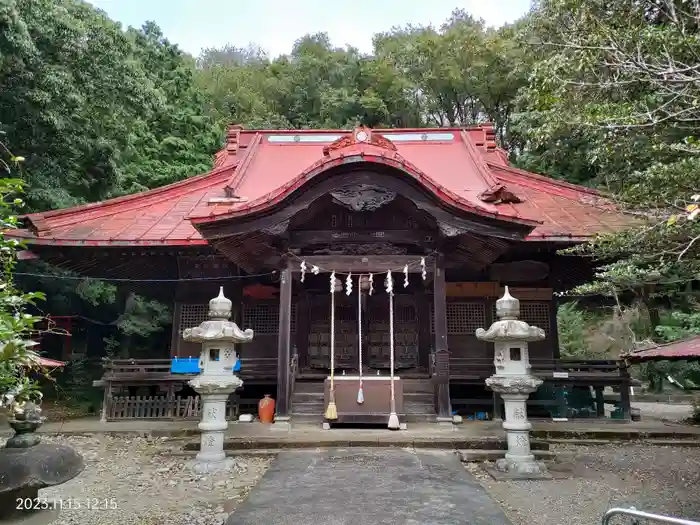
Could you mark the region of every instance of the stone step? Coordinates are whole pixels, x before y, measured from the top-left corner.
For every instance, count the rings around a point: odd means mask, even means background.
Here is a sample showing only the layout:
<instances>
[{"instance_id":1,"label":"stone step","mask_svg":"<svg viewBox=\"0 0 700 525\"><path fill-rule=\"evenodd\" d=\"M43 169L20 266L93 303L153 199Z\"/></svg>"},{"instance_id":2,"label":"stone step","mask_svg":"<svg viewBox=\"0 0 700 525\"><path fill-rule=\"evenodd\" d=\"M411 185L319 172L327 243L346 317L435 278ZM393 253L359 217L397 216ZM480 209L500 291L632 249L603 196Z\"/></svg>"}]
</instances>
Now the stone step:
<instances>
[{"instance_id":1,"label":"stone step","mask_svg":"<svg viewBox=\"0 0 700 525\"><path fill-rule=\"evenodd\" d=\"M323 394L324 390L324 382L301 382L297 381L295 384L294 393L319 393Z\"/></svg>"},{"instance_id":2,"label":"stone step","mask_svg":"<svg viewBox=\"0 0 700 525\"><path fill-rule=\"evenodd\" d=\"M322 398L317 400L311 399L307 399L302 401L294 400L292 404L292 412L306 413L310 410L316 409L322 412L325 408L325 403ZM413 402L404 403L404 410L406 413L419 414L435 414L434 405L431 403Z\"/></svg>"},{"instance_id":3,"label":"stone step","mask_svg":"<svg viewBox=\"0 0 700 525\"><path fill-rule=\"evenodd\" d=\"M324 403L302 403L304 404L293 405L292 410L292 415L299 414L323 414L325 409Z\"/></svg>"},{"instance_id":4,"label":"stone step","mask_svg":"<svg viewBox=\"0 0 700 525\"><path fill-rule=\"evenodd\" d=\"M463 450L505 450L506 444L504 438L486 437L469 437L456 433L450 436L432 437L417 437L411 433L397 432L389 432L384 439L377 439L376 435L366 437L339 429L338 434L334 432L303 435L279 434L254 437L248 439L232 438L224 440L224 449L229 450L244 450L253 448L264 449L335 447L357 446L370 447L412 446L418 448ZM184 450L199 450L200 444L199 436L183 444ZM548 450L548 444L534 439L531 443L532 450ZM323 418L314 416L306 418L308 423L321 425ZM292 417L292 423L304 423L298 418Z\"/></svg>"},{"instance_id":5,"label":"stone step","mask_svg":"<svg viewBox=\"0 0 700 525\"><path fill-rule=\"evenodd\" d=\"M300 423L304 424L309 423L317 423L321 425L323 421L323 413L313 414L302 414L292 413L291 419L292 425Z\"/></svg>"},{"instance_id":6,"label":"stone step","mask_svg":"<svg viewBox=\"0 0 700 525\"><path fill-rule=\"evenodd\" d=\"M417 400L423 400L429 402L433 402L434 397L432 393L416 392L404 392L404 398L406 401Z\"/></svg>"},{"instance_id":7,"label":"stone step","mask_svg":"<svg viewBox=\"0 0 700 525\"><path fill-rule=\"evenodd\" d=\"M461 462L466 463L474 462L493 461L503 458L505 455L505 449L498 450L496 449L491 450L483 449L463 449L455 451L459 457ZM556 462L563 458L561 453L548 450L534 450L533 448L532 452L536 459L544 461Z\"/></svg>"},{"instance_id":8,"label":"stone step","mask_svg":"<svg viewBox=\"0 0 700 525\"><path fill-rule=\"evenodd\" d=\"M406 413L400 420L408 424L415 423L437 423L437 417L434 413L430 414L414 414Z\"/></svg>"},{"instance_id":9,"label":"stone step","mask_svg":"<svg viewBox=\"0 0 700 525\"><path fill-rule=\"evenodd\" d=\"M297 424L314 423L322 424L324 420L323 413L314 414L298 413L292 413L292 424L297 423ZM413 423L436 423L437 419L435 414L406 414L401 417L401 421L408 424ZM388 421L388 414L387 419Z\"/></svg>"},{"instance_id":10,"label":"stone step","mask_svg":"<svg viewBox=\"0 0 700 525\"><path fill-rule=\"evenodd\" d=\"M311 402L324 402L324 396L323 392L319 393L295 392L292 396L292 404L298 403Z\"/></svg>"},{"instance_id":11,"label":"stone step","mask_svg":"<svg viewBox=\"0 0 700 525\"><path fill-rule=\"evenodd\" d=\"M407 404L404 407L404 412L407 414L428 414L435 415L435 411L433 405Z\"/></svg>"},{"instance_id":12,"label":"stone step","mask_svg":"<svg viewBox=\"0 0 700 525\"><path fill-rule=\"evenodd\" d=\"M434 391L434 387L432 382L428 379L402 379L403 387L404 394L409 393L428 393L432 394Z\"/></svg>"}]
</instances>

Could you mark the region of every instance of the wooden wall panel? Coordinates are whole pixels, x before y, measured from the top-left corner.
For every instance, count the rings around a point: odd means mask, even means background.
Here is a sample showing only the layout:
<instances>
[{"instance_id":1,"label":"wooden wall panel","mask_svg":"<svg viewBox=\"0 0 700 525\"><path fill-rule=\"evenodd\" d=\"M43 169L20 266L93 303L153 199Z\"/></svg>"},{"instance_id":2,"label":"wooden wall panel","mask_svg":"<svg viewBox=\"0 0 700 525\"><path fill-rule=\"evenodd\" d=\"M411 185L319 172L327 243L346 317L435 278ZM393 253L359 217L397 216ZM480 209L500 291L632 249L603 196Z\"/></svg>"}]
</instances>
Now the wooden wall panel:
<instances>
[{"instance_id":1,"label":"wooden wall panel","mask_svg":"<svg viewBox=\"0 0 700 525\"><path fill-rule=\"evenodd\" d=\"M252 328L255 333L253 341L244 345L239 345L239 351L243 356L258 357L276 357L277 351L279 304L278 300L266 301L253 300L244 302L240 306L234 305L234 319L238 318L239 326L243 329ZM195 327L207 319L208 311L208 302L206 303L176 303L174 310L173 335L170 355L180 357L199 357L202 347L198 344L185 342L182 338L183 329ZM293 341L296 328L296 299L292 301L292 333ZM236 313L240 310L240 316Z\"/></svg>"},{"instance_id":2,"label":"wooden wall panel","mask_svg":"<svg viewBox=\"0 0 700 525\"><path fill-rule=\"evenodd\" d=\"M452 297L447 300L447 320L449 349L452 357L457 358L480 357L493 357L493 345L481 341L476 338L475 333L477 328L488 328L496 318L495 313L495 298L485 299L470 299L466 297L456 298ZM551 358L556 355L557 339L556 326L552 326L552 314L553 302L548 300L521 300L521 319L544 330L546 335L545 340L529 344L531 358ZM430 302L430 332L434 334L434 317L432 296L427 296L426 300ZM535 291L529 296L547 296L545 289L529 289Z\"/></svg>"}]
</instances>

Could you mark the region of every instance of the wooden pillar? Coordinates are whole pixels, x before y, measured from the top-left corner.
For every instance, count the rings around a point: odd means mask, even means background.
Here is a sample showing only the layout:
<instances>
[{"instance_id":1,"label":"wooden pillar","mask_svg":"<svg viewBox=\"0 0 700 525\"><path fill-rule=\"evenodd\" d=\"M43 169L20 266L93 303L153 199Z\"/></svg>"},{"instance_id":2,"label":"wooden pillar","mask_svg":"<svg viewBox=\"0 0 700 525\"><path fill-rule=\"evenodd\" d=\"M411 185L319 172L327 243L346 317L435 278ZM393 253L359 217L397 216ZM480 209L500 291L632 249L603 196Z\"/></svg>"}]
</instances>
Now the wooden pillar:
<instances>
[{"instance_id":1,"label":"wooden pillar","mask_svg":"<svg viewBox=\"0 0 700 525\"><path fill-rule=\"evenodd\" d=\"M306 290L302 287L298 292L296 328L296 343L298 359L298 366L300 369L308 366L308 355L310 322L309 315L309 295Z\"/></svg>"},{"instance_id":2,"label":"wooden pillar","mask_svg":"<svg viewBox=\"0 0 700 525\"><path fill-rule=\"evenodd\" d=\"M452 421L452 414L449 387L449 352L447 339L446 296L444 255L439 253L435 258L434 279L434 309L435 349L435 390L436 410L438 421Z\"/></svg>"},{"instance_id":3,"label":"wooden pillar","mask_svg":"<svg viewBox=\"0 0 700 525\"><path fill-rule=\"evenodd\" d=\"M550 333L545 335L551 340L552 354L554 359L560 359L560 348L558 332L558 324L557 320L558 308L558 301L556 296L553 296L550 301Z\"/></svg>"},{"instance_id":4,"label":"wooden pillar","mask_svg":"<svg viewBox=\"0 0 700 525\"><path fill-rule=\"evenodd\" d=\"M278 336L277 392L276 407L276 420L287 421L290 413L289 378L291 351L291 310L292 288L292 275L291 262L287 261L286 267L281 271L279 325Z\"/></svg>"},{"instance_id":5,"label":"wooden pillar","mask_svg":"<svg viewBox=\"0 0 700 525\"><path fill-rule=\"evenodd\" d=\"M180 335L180 322L182 307L182 303L178 302L174 303L173 311L172 326L171 340L170 357L180 357L180 347L182 343Z\"/></svg>"},{"instance_id":6,"label":"wooden pillar","mask_svg":"<svg viewBox=\"0 0 700 525\"><path fill-rule=\"evenodd\" d=\"M418 335L419 367L423 369L428 370L430 366L430 349L431 345L430 322L430 307L426 300L426 293L421 282L420 286L415 293L416 308L418 327Z\"/></svg>"},{"instance_id":7,"label":"wooden pillar","mask_svg":"<svg viewBox=\"0 0 700 525\"><path fill-rule=\"evenodd\" d=\"M630 376L628 366L624 361L620 361L619 368L621 381L620 390L620 406L622 410L623 419L628 421L631 420L631 408L630 385Z\"/></svg>"},{"instance_id":8,"label":"wooden pillar","mask_svg":"<svg viewBox=\"0 0 700 525\"><path fill-rule=\"evenodd\" d=\"M604 399L604 388L605 387L601 386L594 387L596 399L596 409L597 417L601 418L605 418Z\"/></svg>"},{"instance_id":9,"label":"wooden pillar","mask_svg":"<svg viewBox=\"0 0 700 525\"><path fill-rule=\"evenodd\" d=\"M102 405L100 422L106 422L110 414L111 416L112 392L112 386L111 381L107 381L104 387L103 401Z\"/></svg>"}]
</instances>

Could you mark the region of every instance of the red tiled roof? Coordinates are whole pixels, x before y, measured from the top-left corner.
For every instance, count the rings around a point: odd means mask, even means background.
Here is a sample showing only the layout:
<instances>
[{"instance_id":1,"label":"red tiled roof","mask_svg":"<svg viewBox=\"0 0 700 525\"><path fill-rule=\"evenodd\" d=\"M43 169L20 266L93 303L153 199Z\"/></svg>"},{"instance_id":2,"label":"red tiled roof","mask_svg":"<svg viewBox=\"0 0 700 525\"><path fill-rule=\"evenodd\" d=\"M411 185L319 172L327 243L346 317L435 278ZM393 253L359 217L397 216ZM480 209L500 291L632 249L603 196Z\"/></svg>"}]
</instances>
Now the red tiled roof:
<instances>
[{"instance_id":1,"label":"red tiled roof","mask_svg":"<svg viewBox=\"0 0 700 525\"><path fill-rule=\"evenodd\" d=\"M63 367L67 364L65 362L47 358L41 357L36 357L32 360L38 365L45 368L58 368Z\"/></svg>"},{"instance_id":2,"label":"red tiled roof","mask_svg":"<svg viewBox=\"0 0 700 525\"><path fill-rule=\"evenodd\" d=\"M367 131L372 138L366 144L348 140L352 132L333 130L244 131L237 127L230 128L225 148L215 155L213 171L168 186L134 195L67 209L27 215L28 229L12 232L35 243L71 245L178 245L207 244L192 224L243 215L272 206L310 179L334 166L356 162L379 163L397 168L452 206L477 214L534 227L528 240L565 239L581 240L600 232L617 230L630 222L593 190L557 181L510 167L505 152L495 146L492 127L487 125L468 129L403 129ZM512 203L485 202L481 194L503 187L520 201Z\"/></svg>"},{"instance_id":3,"label":"red tiled roof","mask_svg":"<svg viewBox=\"0 0 700 525\"><path fill-rule=\"evenodd\" d=\"M700 335L692 338L656 346L651 348L634 352L625 356L632 361L656 360L673 359L696 359L700 358Z\"/></svg>"}]
</instances>

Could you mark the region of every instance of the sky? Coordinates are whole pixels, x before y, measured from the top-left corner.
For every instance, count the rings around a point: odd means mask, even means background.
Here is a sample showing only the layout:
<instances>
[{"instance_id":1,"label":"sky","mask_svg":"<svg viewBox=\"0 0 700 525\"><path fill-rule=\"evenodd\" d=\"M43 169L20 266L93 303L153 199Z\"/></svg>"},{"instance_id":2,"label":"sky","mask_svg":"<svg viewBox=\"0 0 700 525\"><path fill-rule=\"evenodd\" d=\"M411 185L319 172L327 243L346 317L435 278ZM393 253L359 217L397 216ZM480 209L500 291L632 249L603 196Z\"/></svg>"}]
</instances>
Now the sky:
<instances>
[{"instance_id":1,"label":"sky","mask_svg":"<svg viewBox=\"0 0 700 525\"><path fill-rule=\"evenodd\" d=\"M517 19L529 9L531 0L352 0L343 2L319 0L92 0L93 4L107 12L109 17L124 24L138 27L150 19L158 24L167 38L189 53L197 56L202 49L230 44L243 48L252 43L258 44L272 56L290 52L296 39L308 33L327 32L333 44L339 46L351 45L366 53L372 51L372 35L406 24L439 26L455 8L463 8L476 17L484 19L488 25L497 26Z\"/></svg>"}]
</instances>

